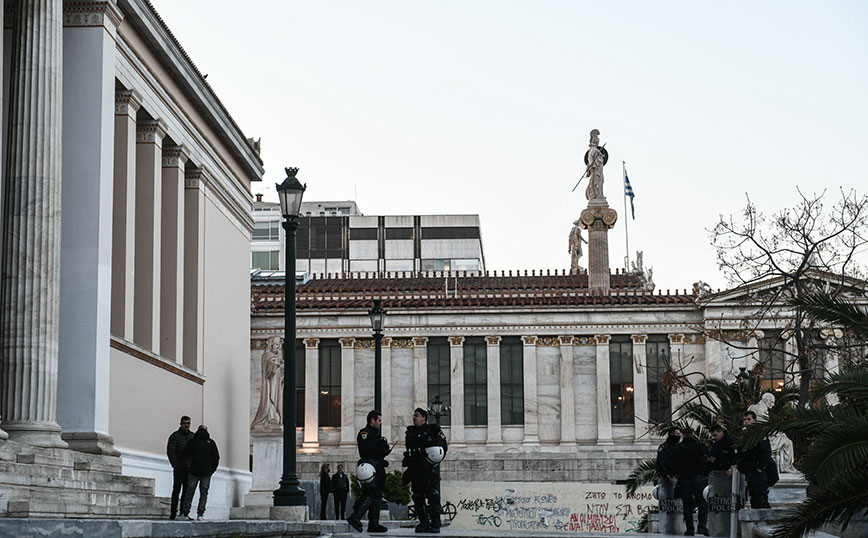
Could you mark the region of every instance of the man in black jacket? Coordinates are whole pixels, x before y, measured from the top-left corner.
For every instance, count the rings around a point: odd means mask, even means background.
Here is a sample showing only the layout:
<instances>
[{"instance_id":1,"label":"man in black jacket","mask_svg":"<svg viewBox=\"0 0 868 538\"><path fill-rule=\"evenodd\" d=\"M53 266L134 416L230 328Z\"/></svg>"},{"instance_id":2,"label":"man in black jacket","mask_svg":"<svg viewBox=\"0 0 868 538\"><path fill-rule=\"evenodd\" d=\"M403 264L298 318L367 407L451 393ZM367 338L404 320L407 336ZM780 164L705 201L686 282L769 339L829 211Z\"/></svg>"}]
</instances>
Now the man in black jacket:
<instances>
[{"instance_id":1,"label":"man in black jacket","mask_svg":"<svg viewBox=\"0 0 868 538\"><path fill-rule=\"evenodd\" d=\"M693 510L698 505L698 524L696 530L701 534L709 536L710 534L707 528L707 518L708 508L702 494L706 484L701 472L708 456L708 451L704 444L700 443L694 438L692 429L686 427L682 432L682 442L677 446L675 460L676 472L679 483L681 497L683 504L683 515L686 528L685 536L694 536Z\"/></svg>"},{"instance_id":2,"label":"man in black jacket","mask_svg":"<svg viewBox=\"0 0 868 538\"><path fill-rule=\"evenodd\" d=\"M727 476L732 476L733 468L738 462L738 455L737 440L723 428L724 427L718 424L711 428L712 442L708 459L711 464L711 470L720 471L726 471Z\"/></svg>"},{"instance_id":3,"label":"man in black jacket","mask_svg":"<svg viewBox=\"0 0 868 538\"><path fill-rule=\"evenodd\" d=\"M187 445L194 435L190 430L191 420L189 416L181 416L179 429L173 432L169 437L167 443L167 455L173 470L173 487L171 497L171 506L170 519L174 520L178 509L179 499L183 499L186 494L189 466L189 461L183 457L183 452Z\"/></svg>"},{"instance_id":4,"label":"man in black jacket","mask_svg":"<svg viewBox=\"0 0 868 538\"><path fill-rule=\"evenodd\" d=\"M362 484L362 496L355 508L354 512L347 520L351 527L358 532L362 532L361 516L367 511L369 515L368 520L368 532L376 533L387 532L387 528L379 524L381 498L385 487L385 468L388 464L384 459L391 451L387 440L381 436L382 416L379 411L373 410L368 413L366 427L362 428L357 436L357 441L360 458L359 463L370 463L375 469L375 477L367 484Z\"/></svg>"},{"instance_id":5,"label":"man in black jacket","mask_svg":"<svg viewBox=\"0 0 868 538\"><path fill-rule=\"evenodd\" d=\"M676 476L675 462L676 448L681 439L681 433L680 429L676 427L671 427L667 433L667 439L658 448L656 462L659 478L666 479L671 482L675 482Z\"/></svg>"},{"instance_id":6,"label":"man in black jacket","mask_svg":"<svg viewBox=\"0 0 868 538\"><path fill-rule=\"evenodd\" d=\"M405 438L406 451L402 463L408 469L404 472L403 481L412 485L412 497L419 522L414 531L418 533L439 533L441 525L440 516L440 490L439 461L435 463L427 456L426 449L434 447L442 448L444 457L448 448L445 434L438 424L427 424L428 412L421 408L416 408L413 415L413 425L407 427Z\"/></svg>"},{"instance_id":7,"label":"man in black jacket","mask_svg":"<svg viewBox=\"0 0 868 538\"><path fill-rule=\"evenodd\" d=\"M769 439L764 439L755 446L747 449L742 448L738 468L746 476L751 508L770 508L768 500L768 488L767 467L772 461L772 453ZM743 417L743 423L745 427L749 427L756 422L757 418L753 411L746 411Z\"/></svg>"},{"instance_id":8,"label":"man in black jacket","mask_svg":"<svg viewBox=\"0 0 868 538\"><path fill-rule=\"evenodd\" d=\"M211 439L206 426L200 425L184 452L185 456L190 459L190 469L187 488L182 505L182 515L189 520L193 519L189 514L191 507L193 494L198 483L199 489L199 500L197 510L198 520L203 518L206 506L211 477L218 467L219 463L219 453L216 443Z\"/></svg>"},{"instance_id":9,"label":"man in black jacket","mask_svg":"<svg viewBox=\"0 0 868 538\"><path fill-rule=\"evenodd\" d=\"M335 503L335 511L336 519L341 520L345 518L345 514L346 502L350 486L348 477L343 469L343 465L339 464L336 472L331 479L331 487Z\"/></svg>"}]
</instances>

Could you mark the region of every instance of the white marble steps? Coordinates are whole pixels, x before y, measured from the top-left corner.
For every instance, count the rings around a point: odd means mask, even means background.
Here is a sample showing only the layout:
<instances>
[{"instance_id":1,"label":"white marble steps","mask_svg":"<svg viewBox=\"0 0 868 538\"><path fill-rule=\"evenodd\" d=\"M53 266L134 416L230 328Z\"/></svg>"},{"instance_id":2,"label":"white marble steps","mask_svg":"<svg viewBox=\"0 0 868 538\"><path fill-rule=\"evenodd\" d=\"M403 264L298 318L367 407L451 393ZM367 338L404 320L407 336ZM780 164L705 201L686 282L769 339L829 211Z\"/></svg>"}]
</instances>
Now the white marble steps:
<instances>
[{"instance_id":1,"label":"white marble steps","mask_svg":"<svg viewBox=\"0 0 868 538\"><path fill-rule=\"evenodd\" d=\"M109 519L116 518L167 518L169 514L169 499L154 496L154 479L122 475L120 458L115 457L87 454L65 449L43 449L8 441L0 441L0 517Z\"/></svg>"}]
</instances>

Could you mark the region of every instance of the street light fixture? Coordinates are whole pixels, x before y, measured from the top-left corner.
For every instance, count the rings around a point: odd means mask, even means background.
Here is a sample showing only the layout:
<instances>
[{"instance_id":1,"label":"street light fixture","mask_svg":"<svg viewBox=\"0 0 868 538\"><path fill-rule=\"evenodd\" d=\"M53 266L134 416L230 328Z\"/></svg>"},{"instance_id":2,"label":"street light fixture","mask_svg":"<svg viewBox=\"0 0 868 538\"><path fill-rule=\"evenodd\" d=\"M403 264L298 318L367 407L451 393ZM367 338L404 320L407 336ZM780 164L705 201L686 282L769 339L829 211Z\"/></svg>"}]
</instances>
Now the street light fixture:
<instances>
[{"instance_id":1,"label":"street light fixture","mask_svg":"<svg viewBox=\"0 0 868 538\"><path fill-rule=\"evenodd\" d=\"M373 308L369 309L369 314L374 334L375 345L374 400L374 409L382 413L382 346L383 330L387 311L382 308L381 300L375 300Z\"/></svg>"},{"instance_id":2,"label":"street light fixture","mask_svg":"<svg viewBox=\"0 0 868 538\"><path fill-rule=\"evenodd\" d=\"M283 472L279 488L274 491L274 506L307 506L306 493L301 489L296 470L296 412L296 299L295 280L296 258L296 233L302 198L306 187L300 183L296 177L299 168L284 168L287 176L281 185L275 185L279 196L285 234L285 330L283 350L284 355L283 428Z\"/></svg>"},{"instance_id":3,"label":"street light fixture","mask_svg":"<svg viewBox=\"0 0 868 538\"><path fill-rule=\"evenodd\" d=\"M448 415L450 410L450 406L444 404L443 400L440 400L439 395L435 395L434 399L428 409L429 414L434 415L436 424L440 425L440 417L443 416Z\"/></svg>"}]
</instances>

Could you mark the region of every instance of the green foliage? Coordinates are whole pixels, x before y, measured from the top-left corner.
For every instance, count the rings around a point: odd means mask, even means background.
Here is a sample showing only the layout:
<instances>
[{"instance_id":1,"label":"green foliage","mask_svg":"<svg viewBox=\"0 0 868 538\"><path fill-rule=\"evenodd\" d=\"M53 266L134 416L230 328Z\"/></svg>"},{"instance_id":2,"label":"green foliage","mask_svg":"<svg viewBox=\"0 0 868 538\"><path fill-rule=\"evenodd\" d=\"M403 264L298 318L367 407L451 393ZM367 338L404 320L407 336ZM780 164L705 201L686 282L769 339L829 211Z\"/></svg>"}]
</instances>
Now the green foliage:
<instances>
[{"instance_id":1,"label":"green foliage","mask_svg":"<svg viewBox=\"0 0 868 538\"><path fill-rule=\"evenodd\" d=\"M409 485L405 485L402 480L403 475L401 471L396 470L386 474L386 481L384 494L384 498L389 502L401 505L408 505L411 499L410 489ZM362 489L355 475L351 475L351 482L350 486L354 497L357 499L362 496Z\"/></svg>"},{"instance_id":2,"label":"green foliage","mask_svg":"<svg viewBox=\"0 0 868 538\"><path fill-rule=\"evenodd\" d=\"M659 477L655 460L645 460L638 465L631 473L626 482L628 496L636 493L639 486L647 484L657 484Z\"/></svg>"}]
</instances>

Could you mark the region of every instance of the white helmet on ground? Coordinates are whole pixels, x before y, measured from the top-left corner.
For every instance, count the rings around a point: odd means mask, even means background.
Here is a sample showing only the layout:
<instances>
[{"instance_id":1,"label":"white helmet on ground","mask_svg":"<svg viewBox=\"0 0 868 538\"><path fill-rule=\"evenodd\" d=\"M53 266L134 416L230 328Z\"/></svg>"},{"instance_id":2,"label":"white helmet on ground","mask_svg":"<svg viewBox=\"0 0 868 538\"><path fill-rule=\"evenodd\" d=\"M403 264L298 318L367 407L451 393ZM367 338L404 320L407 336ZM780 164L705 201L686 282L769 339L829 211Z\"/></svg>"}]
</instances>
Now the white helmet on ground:
<instances>
[{"instance_id":1,"label":"white helmet on ground","mask_svg":"<svg viewBox=\"0 0 868 538\"><path fill-rule=\"evenodd\" d=\"M709 485L703 489L702 496L705 501L708 502L710 497L712 496L712 487Z\"/></svg>"},{"instance_id":2,"label":"white helmet on ground","mask_svg":"<svg viewBox=\"0 0 868 538\"><path fill-rule=\"evenodd\" d=\"M373 465L367 462L363 462L357 466L356 476L358 480L361 484L367 484L373 481L376 471Z\"/></svg>"},{"instance_id":3,"label":"white helmet on ground","mask_svg":"<svg viewBox=\"0 0 868 538\"><path fill-rule=\"evenodd\" d=\"M434 465L439 464L443 460L445 456L445 452L443 448L439 446L433 446L425 449L425 457L428 462Z\"/></svg>"},{"instance_id":4,"label":"white helmet on ground","mask_svg":"<svg viewBox=\"0 0 868 538\"><path fill-rule=\"evenodd\" d=\"M652 490L652 495L654 499L659 501L663 499L664 495L664 491L662 486L658 484Z\"/></svg>"}]
</instances>

